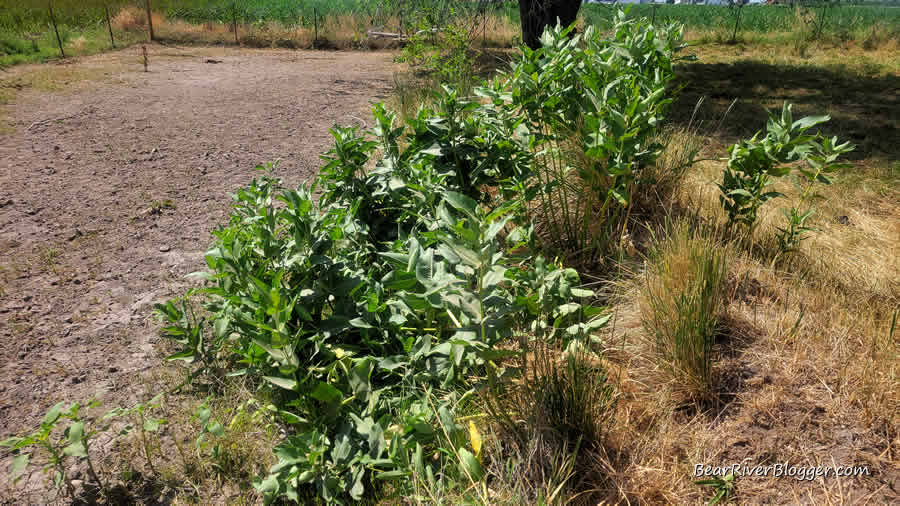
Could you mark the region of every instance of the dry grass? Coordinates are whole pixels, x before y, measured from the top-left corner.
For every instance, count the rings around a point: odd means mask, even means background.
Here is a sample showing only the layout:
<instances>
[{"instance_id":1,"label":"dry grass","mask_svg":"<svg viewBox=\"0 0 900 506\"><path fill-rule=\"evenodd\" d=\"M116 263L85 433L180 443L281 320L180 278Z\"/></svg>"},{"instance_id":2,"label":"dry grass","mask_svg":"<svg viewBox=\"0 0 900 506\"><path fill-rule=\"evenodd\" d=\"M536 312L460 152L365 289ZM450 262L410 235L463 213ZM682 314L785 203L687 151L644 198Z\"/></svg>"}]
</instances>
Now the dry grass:
<instances>
[{"instance_id":1,"label":"dry grass","mask_svg":"<svg viewBox=\"0 0 900 506\"><path fill-rule=\"evenodd\" d=\"M146 30L147 26L147 20L146 11L134 6L129 6L121 9L111 20L116 29L127 31ZM163 14L156 12L152 12L151 16L154 28L162 25L166 20Z\"/></svg>"},{"instance_id":2,"label":"dry grass","mask_svg":"<svg viewBox=\"0 0 900 506\"><path fill-rule=\"evenodd\" d=\"M719 343L720 406L697 410L684 407L678 391L655 359L635 289L624 291L615 307L616 323L608 338L608 356L619 372L620 404L613 434L619 460L609 461L620 487L620 500L646 504L699 502L712 494L693 484L693 464L729 465L733 463L770 464L787 461L797 465L867 465L872 476L807 480L739 477L737 502L749 503L884 504L896 500L900 427L897 354L900 334L891 325L900 305L900 195L897 184L897 167L887 143L865 146L856 153L855 167L841 175L833 186L820 188L824 199L815 203L814 226L821 230L802 243L800 250L773 265L775 228L784 219L777 208L789 206L797 191L785 180L774 187L788 196L768 203L750 248L737 249L729 262L729 292L726 325L727 340ZM707 160L691 168L675 194L675 210L694 222L699 230L715 231L726 223L715 186L725 162ZM712 130L701 156L724 156L727 143L736 137L727 131ZM836 105L831 111L845 124L844 135L860 127ZM726 121L751 123L750 131L765 126L754 117L744 117L739 110ZM856 85L865 90L865 76ZM881 120L873 111L869 122Z\"/></svg>"},{"instance_id":3,"label":"dry grass","mask_svg":"<svg viewBox=\"0 0 900 506\"><path fill-rule=\"evenodd\" d=\"M483 23L477 23L472 31L472 37L476 46L499 48L506 48L515 47L521 40L521 27L512 23L508 17L491 14L486 16Z\"/></svg>"},{"instance_id":4,"label":"dry grass","mask_svg":"<svg viewBox=\"0 0 900 506\"><path fill-rule=\"evenodd\" d=\"M388 19L383 27L372 27L364 16L347 13L324 18L318 27L317 34L315 28L299 24L291 26L276 22L249 25L239 24L237 28L240 44L252 47L276 47L306 49L314 47L336 49L379 49L399 47L399 41L389 38L370 37L367 33L371 30L399 33L399 19ZM233 25L213 22L195 24L180 20L168 19L160 13L153 13L153 25L158 40L198 44L234 44ZM480 17L472 21L469 31L474 46L501 48L513 47L520 39L519 27L503 16L489 15L482 21ZM125 7L112 20L116 29L133 32L146 31L146 13L137 7Z\"/></svg>"},{"instance_id":5,"label":"dry grass","mask_svg":"<svg viewBox=\"0 0 900 506\"><path fill-rule=\"evenodd\" d=\"M696 54L703 63L733 62L743 60L751 60L771 64L787 65L799 67L816 66L844 67L856 72L867 74L874 72L879 75L900 72L900 37L893 36L883 29L876 27L859 39L836 43L832 41L812 41L808 43L806 51L801 54L793 50L797 36L792 33L775 34L764 39L744 41L734 45L715 42L709 38L706 32L687 32L684 37L692 45L685 52Z\"/></svg>"},{"instance_id":6,"label":"dry grass","mask_svg":"<svg viewBox=\"0 0 900 506\"><path fill-rule=\"evenodd\" d=\"M682 400L696 402L715 401L717 379L712 367L715 355L714 345L720 328L720 319L724 316L725 270L728 248L709 238L692 231L686 222L679 222L668 228L663 238L656 240L644 275L636 278L637 305L640 309L642 325L648 332L650 341L643 343L669 378L662 379Z\"/></svg>"}]
</instances>

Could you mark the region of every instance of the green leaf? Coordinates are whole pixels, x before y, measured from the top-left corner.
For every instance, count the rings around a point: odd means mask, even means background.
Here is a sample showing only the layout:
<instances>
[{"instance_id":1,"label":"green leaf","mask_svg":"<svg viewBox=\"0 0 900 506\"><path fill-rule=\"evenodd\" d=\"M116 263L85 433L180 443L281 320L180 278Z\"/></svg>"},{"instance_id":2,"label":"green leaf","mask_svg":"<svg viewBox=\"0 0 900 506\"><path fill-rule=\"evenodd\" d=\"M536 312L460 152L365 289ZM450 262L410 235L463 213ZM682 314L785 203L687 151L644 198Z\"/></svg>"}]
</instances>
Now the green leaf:
<instances>
[{"instance_id":1,"label":"green leaf","mask_svg":"<svg viewBox=\"0 0 900 506\"><path fill-rule=\"evenodd\" d=\"M444 194L444 199L453 207L467 215L469 218L476 219L477 202L468 196L453 191L449 191Z\"/></svg>"},{"instance_id":2,"label":"green leaf","mask_svg":"<svg viewBox=\"0 0 900 506\"><path fill-rule=\"evenodd\" d=\"M270 474L262 480L255 480L253 485L256 490L266 495L266 497L273 496L277 494L280 488L279 475L277 474Z\"/></svg>"},{"instance_id":3,"label":"green leaf","mask_svg":"<svg viewBox=\"0 0 900 506\"><path fill-rule=\"evenodd\" d=\"M83 458L87 457L87 451L83 441L79 441L69 445L64 449L63 453L65 455Z\"/></svg>"},{"instance_id":4,"label":"green leaf","mask_svg":"<svg viewBox=\"0 0 900 506\"><path fill-rule=\"evenodd\" d=\"M143 426L143 430L149 432L156 432L164 421L164 420L160 419L148 418L144 420Z\"/></svg>"},{"instance_id":5,"label":"green leaf","mask_svg":"<svg viewBox=\"0 0 900 506\"><path fill-rule=\"evenodd\" d=\"M424 475L424 467L423 448L420 443L416 442L416 446L413 458L413 468L418 476L421 477Z\"/></svg>"},{"instance_id":6,"label":"green leaf","mask_svg":"<svg viewBox=\"0 0 900 506\"><path fill-rule=\"evenodd\" d=\"M730 196L743 196L749 198L753 198L753 196L749 191L742 189L735 189L728 192L729 197Z\"/></svg>"},{"instance_id":7,"label":"green leaf","mask_svg":"<svg viewBox=\"0 0 900 506\"><path fill-rule=\"evenodd\" d=\"M311 397L324 403L339 402L343 397L342 392L330 384L323 382L319 382L316 388L310 394Z\"/></svg>"},{"instance_id":8,"label":"green leaf","mask_svg":"<svg viewBox=\"0 0 900 506\"><path fill-rule=\"evenodd\" d=\"M393 470L379 473L375 475L375 478L379 480L395 480L408 477L410 474L410 472L405 470Z\"/></svg>"},{"instance_id":9,"label":"green leaf","mask_svg":"<svg viewBox=\"0 0 900 506\"><path fill-rule=\"evenodd\" d=\"M212 434L218 437L224 436L225 431L224 427L222 423L218 421L214 421L207 427L207 431Z\"/></svg>"},{"instance_id":10,"label":"green leaf","mask_svg":"<svg viewBox=\"0 0 900 506\"><path fill-rule=\"evenodd\" d=\"M474 482L479 482L484 477L485 473L484 469L476 457L465 448L459 448L460 470Z\"/></svg>"},{"instance_id":11,"label":"green leaf","mask_svg":"<svg viewBox=\"0 0 900 506\"><path fill-rule=\"evenodd\" d=\"M14 482L18 480L24 472L29 462L30 458L30 454L25 453L13 457L10 468L10 476Z\"/></svg>"},{"instance_id":12,"label":"green leaf","mask_svg":"<svg viewBox=\"0 0 900 506\"><path fill-rule=\"evenodd\" d=\"M65 405L64 401L58 403L49 409L42 422L44 426L52 425L59 419L63 406Z\"/></svg>"},{"instance_id":13,"label":"green leaf","mask_svg":"<svg viewBox=\"0 0 900 506\"><path fill-rule=\"evenodd\" d=\"M829 115L822 115L820 116L811 116L803 118L794 122L791 126L791 130L804 130L816 125L827 122L831 119Z\"/></svg>"},{"instance_id":14,"label":"green leaf","mask_svg":"<svg viewBox=\"0 0 900 506\"><path fill-rule=\"evenodd\" d=\"M287 390L295 391L298 386L298 381L291 379L278 377L264 376L264 379L274 385Z\"/></svg>"},{"instance_id":15,"label":"green leaf","mask_svg":"<svg viewBox=\"0 0 900 506\"><path fill-rule=\"evenodd\" d=\"M166 357L166 361L176 361L180 360L189 363L195 362L195 353L193 349L188 349L190 350L186 350L172 354Z\"/></svg>"},{"instance_id":16,"label":"green leaf","mask_svg":"<svg viewBox=\"0 0 900 506\"><path fill-rule=\"evenodd\" d=\"M78 421L71 424L67 429L67 437L70 443L82 441L84 433L84 422Z\"/></svg>"}]
</instances>

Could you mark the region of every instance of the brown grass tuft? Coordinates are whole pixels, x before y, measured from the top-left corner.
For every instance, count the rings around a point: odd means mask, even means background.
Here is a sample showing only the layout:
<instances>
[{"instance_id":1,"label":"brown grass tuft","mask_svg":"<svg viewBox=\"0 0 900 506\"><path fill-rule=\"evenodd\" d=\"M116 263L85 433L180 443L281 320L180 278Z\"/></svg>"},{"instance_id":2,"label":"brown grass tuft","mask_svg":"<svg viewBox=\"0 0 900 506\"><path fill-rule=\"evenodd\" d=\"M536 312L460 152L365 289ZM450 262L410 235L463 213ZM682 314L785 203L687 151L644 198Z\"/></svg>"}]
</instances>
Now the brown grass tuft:
<instances>
[{"instance_id":1,"label":"brown grass tuft","mask_svg":"<svg viewBox=\"0 0 900 506\"><path fill-rule=\"evenodd\" d=\"M137 7L131 6L122 9L110 20L116 29L126 31L146 30L147 22L146 11ZM150 15L155 29L160 26L165 22L165 18L161 13L154 12Z\"/></svg>"}]
</instances>

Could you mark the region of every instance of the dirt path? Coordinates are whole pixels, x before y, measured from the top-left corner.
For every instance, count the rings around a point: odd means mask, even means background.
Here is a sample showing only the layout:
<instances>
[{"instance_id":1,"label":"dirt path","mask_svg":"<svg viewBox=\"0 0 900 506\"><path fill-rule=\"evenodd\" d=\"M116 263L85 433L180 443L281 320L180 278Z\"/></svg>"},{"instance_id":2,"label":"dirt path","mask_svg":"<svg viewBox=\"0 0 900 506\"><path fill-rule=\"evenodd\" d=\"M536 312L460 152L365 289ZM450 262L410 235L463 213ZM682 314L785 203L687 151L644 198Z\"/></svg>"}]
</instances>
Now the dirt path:
<instances>
[{"instance_id":1,"label":"dirt path","mask_svg":"<svg viewBox=\"0 0 900 506\"><path fill-rule=\"evenodd\" d=\"M59 400L85 400L94 395L109 402L124 400L139 390L139 373L158 363L156 326L151 318L153 304L183 292L188 284L183 275L204 268L202 256L211 241L210 231L228 215L230 194L256 176L255 165L281 158L277 174L292 184L305 180L322 165L317 155L330 146L330 125L356 123L368 117L369 103L387 97L393 67L388 53L265 51L155 47L151 53L149 74L144 72L135 48L71 64L92 77L56 94L22 90L7 112L17 131L0 136L0 385L0 440L38 421L48 407Z\"/></svg>"}]
</instances>

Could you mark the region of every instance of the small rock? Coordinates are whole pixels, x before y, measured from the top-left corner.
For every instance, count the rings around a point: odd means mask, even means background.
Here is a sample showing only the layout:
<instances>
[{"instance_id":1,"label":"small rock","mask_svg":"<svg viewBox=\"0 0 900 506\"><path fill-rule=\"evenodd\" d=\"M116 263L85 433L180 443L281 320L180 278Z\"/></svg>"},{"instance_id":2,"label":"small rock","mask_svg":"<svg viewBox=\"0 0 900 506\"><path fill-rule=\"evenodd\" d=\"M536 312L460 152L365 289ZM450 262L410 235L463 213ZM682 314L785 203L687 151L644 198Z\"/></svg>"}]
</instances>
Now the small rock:
<instances>
[{"instance_id":1,"label":"small rock","mask_svg":"<svg viewBox=\"0 0 900 506\"><path fill-rule=\"evenodd\" d=\"M72 234L67 239L68 241L72 241L83 235L81 231L77 228L76 228Z\"/></svg>"},{"instance_id":2,"label":"small rock","mask_svg":"<svg viewBox=\"0 0 900 506\"><path fill-rule=\"evenodd\" d=\"M25 302L29 302L32 298L32 296L31 295L27 295L23 297L23 301Z\"/></svg>"},{"instance_id":3,"label":"small rock","mask_svg":"<svg viewBox=\"0 0 900 506\"><path fill-rule=\"evenodd\" d=\"M850 225L850 221L848 216L844 215L837 217L836 220L839 224L844 225Z\"/></svg>"},{"instance_id":4,"label":"small rock","mask_svg":"<svg viewBox=\"0 0 900 506\"><path fill-rule=\"evenodd\" d=\"M112 366L108 368L108 372L110 373L114 373L118 372L118 368L113 366Z\"/></svg>"},{"instance_id":5,"label":"small rock","mask_svg":"<svg viewBox=\"0 0 900 506\"><path fill-rule=\"evenodd\" d=\"M171 249L169 245L163 245L159 247L159 251L162 252L167 252Z\"/></svg>"}]
</instances>

